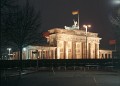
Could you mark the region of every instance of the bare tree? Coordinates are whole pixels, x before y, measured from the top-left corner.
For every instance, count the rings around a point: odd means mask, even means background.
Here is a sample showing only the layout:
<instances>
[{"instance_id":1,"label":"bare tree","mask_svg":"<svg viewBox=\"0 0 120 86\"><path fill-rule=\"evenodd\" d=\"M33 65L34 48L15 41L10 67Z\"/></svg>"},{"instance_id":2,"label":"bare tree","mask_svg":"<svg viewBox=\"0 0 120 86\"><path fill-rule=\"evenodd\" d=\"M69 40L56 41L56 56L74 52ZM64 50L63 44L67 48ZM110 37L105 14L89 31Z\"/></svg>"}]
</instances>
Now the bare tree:
<instances>
[{"instance_id":1,"label":"bare tree","mask_svg":"<svg viewBox=\"0 0 120 86\"><path fill-rule=\"evenodd\" d=\"M4 36L8 42L11 42L15 44L16 45L20 52L20 58L19 56L20 63L20 67L22 71L22 48L34 42L38 42L40 40L40 36L38 32L40 28L41 23L40 20L41 20L40 17L40 12L36 13L33 7L31 6L30 5L28 1L29 0L27 0L26 5L23 7L16 6L16 8L11 10L9 10L9 14L6 17L6 19L4 23L5 26L3 28L5 29L1 29L4 31L2 31L4 34Z\"/></svg>"},{"instance_id":2,"label":"bare tree","mask_svg":"<svg viewBox=\"0 0 120 86\"><path fill-rule=\"evenodd\" d=\"M3 35L2 31L4 30L5 26L5 22L7 14L9 13L8 10L10 10L12 6L10 1L6 0L1 0L0 9L1 13L0 11L1 17L1 24L0 22L1 26L1 32L0 30L1 34L1 40L2 40L4 36ZM1 43L3 43L2 41Z\"/></svg>"},{"instance_id":3,"label":"bare tree","mask_svg":"<svg viewBox=\"0 0 120 86\"><path fill-rule=\"evenodd\" d=\"M113 28L114 33L115 31L116 37L117 42L116 43L118 56L120 59L120 6L116 7L113 9L112 15L109 17L111 24L112 22Z\"/></svg>"}]
</instances>

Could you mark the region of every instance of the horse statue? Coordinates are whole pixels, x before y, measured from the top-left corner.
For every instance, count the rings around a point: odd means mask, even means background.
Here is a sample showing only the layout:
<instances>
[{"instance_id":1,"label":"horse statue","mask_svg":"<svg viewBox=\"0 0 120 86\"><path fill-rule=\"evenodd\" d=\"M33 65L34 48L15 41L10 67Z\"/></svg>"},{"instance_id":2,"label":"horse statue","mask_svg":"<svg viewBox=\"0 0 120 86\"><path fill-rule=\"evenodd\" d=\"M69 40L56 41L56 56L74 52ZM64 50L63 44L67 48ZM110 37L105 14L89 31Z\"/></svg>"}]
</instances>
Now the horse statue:
<instances>
[{"instance_id":1,"label":"horse statue","mask_svg":"<svg viewBox=\"0 0 120 86\"><path fill-rule=\"evenodd\" d=\"M77 21L73 20L74 24L73 23L72 27L65 26L64 25L65 29L70 30L80 29L79 28Z\"/></svg>"}]
</instances>

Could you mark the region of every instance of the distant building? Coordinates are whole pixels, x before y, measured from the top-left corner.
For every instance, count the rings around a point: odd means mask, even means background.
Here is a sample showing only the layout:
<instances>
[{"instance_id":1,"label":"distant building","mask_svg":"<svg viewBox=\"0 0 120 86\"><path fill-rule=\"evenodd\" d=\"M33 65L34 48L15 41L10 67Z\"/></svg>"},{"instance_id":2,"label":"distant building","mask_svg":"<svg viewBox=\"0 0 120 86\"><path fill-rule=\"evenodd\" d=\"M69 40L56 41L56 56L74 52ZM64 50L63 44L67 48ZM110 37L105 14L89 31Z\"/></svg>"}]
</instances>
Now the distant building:
<instances>
[{"instance_id":1,"label":"distant building","mask_svg":"<svg viewBox=\"0 0 120 86\"><path fill-rule=\"evenodd\" d=\"M94 33L90 32L87 33L87 37L84 30L72 29L67 29L57 28L53 28L55 29L48 30L49 35L47 36L46 36L48 44L47 46L34 46L30 45L26 47L25 46L25 51L23 48L23 59L105 59L112 58L112 51L110 50L100 50L99 46L101 38L98 37L98 33ZM13 59L18 59L17 57L19 56L18 52L14 52L15 55L14 55Z\"/></svg>"}]
</instances>

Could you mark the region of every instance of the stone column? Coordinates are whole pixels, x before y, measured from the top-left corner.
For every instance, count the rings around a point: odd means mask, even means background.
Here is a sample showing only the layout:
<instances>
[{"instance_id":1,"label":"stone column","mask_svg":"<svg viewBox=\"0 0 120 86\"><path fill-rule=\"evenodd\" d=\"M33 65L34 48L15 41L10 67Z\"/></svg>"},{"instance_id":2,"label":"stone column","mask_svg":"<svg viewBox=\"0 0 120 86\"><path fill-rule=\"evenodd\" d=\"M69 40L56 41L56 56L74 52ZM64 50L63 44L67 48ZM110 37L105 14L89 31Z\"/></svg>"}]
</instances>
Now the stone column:
<instances>
[{"instance_id":1,"label":"stone column","mask_svg":"<svg viewBox=\"0 0 120 86\"><path fill-rule=\"evenodd\" d=\"M70 41L68 42L67 43L68 55L68 59L72 59L72 42Z\"/></svg>"},{"instance_id":2,"label":"stone column","mask_svg":"<svg viewBox=\"0 0 120 86\"><path fill-rule=\"evenodd\" d=\"M83 42L82 45L82 58L85 59L86 57L85 58L86 54L85 56L85 50L86 46L85 48L85 42Z\"/></svg>"},{"instance_id":3,"label":"stone column","mask_svg":"<svg viewBox=\"0 0 120 86\"><path fill-rule=\"evenodd\" d=\"M89 59L88 55L90 54L88 52L89 48L88 50L89 46L87 41L87 50L85 51L86 53L86 58ZM86 45L85 44L85 46L86 46Z\"/></svg>"},{"instance_id":4,"label":"stone column","mask_svg":"<svg viewBox=\"0 0 120 86\"><path fill-rule=\"evenodd\" d=\"M82 44L83 43L79 42L80 44L80 48L79 46L80 50L80 57L78 58L82 59Z\"/></svg>"},{"instance_id":5,"label":"stone column","mask_svg":"<svg viewBox=\"0 0 120 86\"><path fill-rule=\"evenodd\" d=\"M88 41L87 43L87 50L86 54L87 52L86 56L87 54L87 59L90 59L89 52L89 50L90 46Z\"/></svg>"},{"instance_id":6,"label":"stone column","mask_svg":"<svg viewBox=\"0 0 120 86\"><path fill-rule=\"evenodd\" d=\"M41 50L39 50L39 59L41 59Z\"/></svg>"},{"instance_id":7,"label":"stone column","mask_svg":"<svg viewBox=\"0 0 120 86\"><path fill-rule=\"evenodd\" d=\"M30 57L28 58L32 59L32 50L30 50L29 55Z\"/></svg>"},{"instance_id":8,"label":"stone column","mask_svg":"<svg viewBox=\"0 0 120 86\"><path fill-rule=\"evenodd\" d=\"M55 59L55 48L53 51L53 59Z\"/></svg>"},{"instance_id":9,"label":"stone column","mask_svg":"<svg viewBox=\"0 0 120 86\"><path fill-rule=\"evenodd\" d=\"M46 57L47 59L51 59L51 50L47 51L49 50L46 50Z\"/></svg>"},{"instance_id":10,"label":"stone column","mask_svg":"<svg viewBox=\"0 0 120 86\"><path fill-rule=\"evenodd\" d=\"M76 42L76 59L80 58L79 57L79 46L80 48L79 42Z\"/></svg>"},{"instance_id":11,"label":"stone column","mask_svg":"<svg viewBox=\"0 0 120 86\"><path fill-rule=\"evenodd\" d=\"M60 41L57 41L57 59L60 59Z\"/></svg>"},{"instance_id":12,"label":"stone column","mask_svg":"<svg viewBox=\"0 0 120 86\"><path fill-rule=\"evenodd\" d=\"M27 48L24 52L24 50L22 51L23 57L23 59L28 59L28 50Z\"/></svg>"},{"instance_id":13,"label":"stone column","mask_svg":"<svg viewBox=\"0 0 120 86\"><path fill-rule=\"evenodd\" d=\"M91 59L90 54L91 50L90 49L91 46L89 42L88 43L88 59Z\"/></svg>"},{"instance_id":14,"label":"stone column","mask_svg":"<svg viewBox=\"0 0 120 86\"><path fill-rule=\"evenodd\" d=\"M84 44L84 58L87 59L87 54L86 45L86 41Z\"/></svg>"},{"instance_id":15,"label":"stone column","mask_svg":"<svg viewBox=\"0 0 120 86\"><path fill-rule=\"evenodd\" d=\"M110 54L110 58L112 59L112 54Z\"/></svg>"},{"instance_id":16,"label":"stone column","mask_svg":"<svg viewBox=\"0 0 120 86\"><path fill-rule=\"evenodd\" d=\"M41 59L43 59L43 48L41 51Z\"/></svg>"},{"instance_id":17,"label":"stone column","mask_svg":"<svg viewBox=\"0 0 120 86\"><path fill-rule=\"evenodd\" d=\"M76 57L76 42L72 42L72 59L75 59Z\"/></svg>"},{"instance_id":18,"label":"stone column","mask_svg":"<svg viewBox=\"0 0 120 86\"><path fill-rule=\"evenodd\" d=\"M105 58L105 53L103 53L103 57L105 60L106 56Z\"/></svg>"},{"instance_id":19,"label":"stone column","mask_svg":"<svg viewBox=\"0 0 120 86\"><path fill-rule=\"evenodd\" d=\"M95 43L91 43L91 59L95 59Z\"/></svg>"},{"instance_id":20,"label":"stone column","mask_svg":"<svg viewBox=\"0 0 120 86\"><path fill-rule=\"evenodd\" d=\"M69 50L68 46L68 42L65 41L64 43L66 44L64 44L65 46L64 50L65 48L65 59L69 59L68 54L68 48Z\"/></svg>"},{"instance_id":21,"label":"stone column","mask_svg":"<svg viewBox=\"0 0 120 86\"><path fill-rule=\"evenodd\" d=\"M81 46L81 42L76 42L76 59L81 59L82 57L82 51L81 48L82 50Z\"/></svg>"},{"instance_id":22,"label":"stone column","mask_svg":"<svg viewBox=\"0 0 120 86\"><path fill-rule=\"evenodd\" d=\"M100 51L99 54L99 59L102 59L102 55Z\"/></svg>"},{"instance_id":23,"label":"stone column","mask_svg":"<svg viewBox=\"0 0 120 86\"><path fill-rule=\"evenodd\" d=\"M95 58L98 59L99 59L99 44L95 44Z\"/></svg>"},{"instance_id":24,"label":"stone column","mask_svg":"<svg viewBox=\"0 0 120 86\"><path fill-rule=\"evenodd\" d=\"M90 47L89 54L91 60L92 58L92 44L90 42Z\"/></svg>"}]
</instances>

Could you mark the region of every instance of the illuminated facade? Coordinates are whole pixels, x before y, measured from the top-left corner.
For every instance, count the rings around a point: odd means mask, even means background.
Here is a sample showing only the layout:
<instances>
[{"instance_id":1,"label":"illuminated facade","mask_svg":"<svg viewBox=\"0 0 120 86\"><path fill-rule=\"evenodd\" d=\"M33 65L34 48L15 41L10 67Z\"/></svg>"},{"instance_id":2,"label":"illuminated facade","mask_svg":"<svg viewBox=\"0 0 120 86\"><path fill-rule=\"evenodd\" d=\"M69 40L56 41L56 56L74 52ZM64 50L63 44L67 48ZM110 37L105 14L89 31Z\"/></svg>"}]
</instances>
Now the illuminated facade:
<instances>
[{"instance_id":1,"label":"illuminated facade","mask_svg":"<svg viewBox=\"0 0 120 86\"><path fill-rule=\"evenodd\" d=\"M61 29L57 28L55 29L49 30L50 36L48 39L48 40L50 43L50 45L55 45L57 48L57 59L98 59L99 57L99 46L101 38L99 38L97 33L93 33L89 32L87 34L87 49L86 46L86 35L84 30L76 30L78 29L71 30Z\"/></svg>"},{"instance_id":2,"label":"illuminated facade","mask_svg":"<svg viewBox=\"0 0 120 86\"><path fill-rule=\"evenodd\" d=\"M100 42L101 38L98 37L98 33L87 32L87 37L84 30L72 29L72 30L57 28L52 29L47 31L51 34L45 38L47 38L48 46L27 46L25 51L24 49L23 52L23 59L97 59L112 58L112 51L108 50L100 50L99 47ZM16 51L16 53L13 54L17 55L12 58L16 59L16 56L18 56Z\"/></svg>"}]
</instances>

